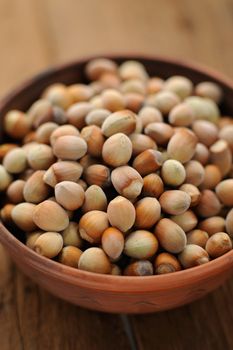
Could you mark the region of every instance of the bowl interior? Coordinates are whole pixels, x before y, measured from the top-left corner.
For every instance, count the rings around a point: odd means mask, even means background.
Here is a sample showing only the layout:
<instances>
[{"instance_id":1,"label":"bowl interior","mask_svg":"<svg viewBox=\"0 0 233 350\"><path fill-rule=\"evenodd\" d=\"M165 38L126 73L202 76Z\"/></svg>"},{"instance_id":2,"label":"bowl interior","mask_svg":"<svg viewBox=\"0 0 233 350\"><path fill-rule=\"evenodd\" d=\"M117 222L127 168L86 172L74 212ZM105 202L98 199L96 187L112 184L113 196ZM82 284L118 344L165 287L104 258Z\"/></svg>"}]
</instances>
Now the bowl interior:
<instances>
[{"instance_id":1,"label":"bowl interior","mask_svg":"<svg viewBox=\"0 0 233 350\"><path fill-rule=\"evenodd\" d=\"M56 68L50 69L18 87L0 102L0 135L1 141L6 140L3 131L2 124L4 116L9 109L18 109L26 111L35 100L38 99L43 90L49 85L57 82L61 82L67 84L87 82L84 72L85 64L91 58L87 58L67 65L63 65ZM222 104L221 109L225 115L233 116L233 88L232 83L218 74L205 68L197 68L191 64L186 64L169 59L126 55L128 56L106 56L114 59L118 64L128 59L136 59L144 64L150 76L158 76L166 78L172 75L183 75L189 78L195 83L206 80L216 82L221 86L224 92L224 100ZM103 276L77 270L66 266L61 267L57 266L61 264L52 261L48 262L47 259L38 255L25 246L22 248L20 243L21 248L27 252L31 257L37 259L42 265L46 261L46 266L54 269L56 265L58 269L61 273L68 271L69 274L89 277L102 280ZM233 250L224 256L216 259L208 264L209 268L216 268L219 260L219 268L223 265L226 260L232 261L233 257ZM14 227L8 227L14 236L22 242L24 242L25 236L23 232L18 230ZM167 276L152 276L150 277L136 278L138 283L143 283L142 280L150 278L157 278L167 280ZM204 265L190 269L196 271L207 271L207 266ZM187 276L187 270L175 273L176 276ZM104 276L104 278L119 279L123 277L111 276ZM12 237L11 244L17 245L19 242ZM177 278L173 274L169 275L173 279ZM9 237L10 232L4 231ZM130 277L131 278L135 280L135 277ZM189 268L190 274L192 274Z\"/></svg>"}]
</instances>

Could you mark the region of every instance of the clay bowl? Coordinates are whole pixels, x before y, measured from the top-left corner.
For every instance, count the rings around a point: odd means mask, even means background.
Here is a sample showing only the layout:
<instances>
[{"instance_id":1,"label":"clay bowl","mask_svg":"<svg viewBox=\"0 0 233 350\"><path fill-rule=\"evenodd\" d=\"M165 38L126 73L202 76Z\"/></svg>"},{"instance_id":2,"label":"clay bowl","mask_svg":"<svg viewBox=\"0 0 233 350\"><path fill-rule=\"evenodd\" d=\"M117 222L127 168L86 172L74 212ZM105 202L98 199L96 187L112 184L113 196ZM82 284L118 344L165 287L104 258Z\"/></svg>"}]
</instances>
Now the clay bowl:
<instances>
[{"instance_id":1,"label":"clay bowl","mask_svg":"<svg viewBox=\"0 0 233 350\"><path fill-rule=\"evenodd\" d=\"M135 277L115 276L96 274L78 270L62 265L56 262L40 256L23 244L23 235L15 231L11 232L0 223L0 241L6 248L12 258L21 270L41 286L53 294L72 303L88 308L107 312L124 313L143 313L154 312L174 308L196 300L221 285L233 273L233 251L204 265L175 273L166 275L142 277ZM84 68L87 60L82 60L47 71L39 75L17 89L5 98L0 104L0 120L2 121L5 114L8 110L15 108L26 110L48 84L57 82L70 83L85 81ZM178 74L187 76L195 83L205 80L210 80L218 83L223 88L225 97L222 108L226 115L233 115L233 84L216 73L205 69L196 68L195 66L172 60L160 58L136 56L117 56L113 58L119 63L127 59L136 59L144 63L150 75L159 75L165 78L171 75Z\"/></svg>"}]
</instances>

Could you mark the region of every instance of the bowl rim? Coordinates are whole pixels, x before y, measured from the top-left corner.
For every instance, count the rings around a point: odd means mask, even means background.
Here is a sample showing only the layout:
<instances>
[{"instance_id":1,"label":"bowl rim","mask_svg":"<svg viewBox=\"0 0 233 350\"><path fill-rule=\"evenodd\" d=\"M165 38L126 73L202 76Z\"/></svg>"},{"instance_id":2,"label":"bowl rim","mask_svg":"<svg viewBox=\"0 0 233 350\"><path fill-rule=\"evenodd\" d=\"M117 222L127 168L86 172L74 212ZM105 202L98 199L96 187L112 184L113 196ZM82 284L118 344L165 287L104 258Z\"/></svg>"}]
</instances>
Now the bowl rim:
<instances>
[{"instance_id":1,"label":"bowl rim","mask_svg":"<svg viewBox=\"0 0 233 350\"><path fill-rule=\"evenodd\" d=\"M172 289L187 285L194 284L203 280L212 275L219 274L223 271L229 269L229 265L233 265L233 250L205 264L187 269L164 275L141 276L121 276L101 274L94 273L73 268L42 256L38 254L23 243L18 239L0 222L0 240L8 249L12 256L17 253L30 260L30 265L49 275L53 276L57 279L83 287L89 287L95 285L95 289L121 292L138 291L144 290L154 292L156 290ZM61 70L69 69L78 65L87 63L90 59L99 58L120 59L151 60L164 62L167 64L177 65L196 72L206 75L233 90L233 81L211 68L185 60L170 58L165 56L135 53L116 53L112 54L88 56L65 63L59 64L45 70L22 83L0 100L0 110L4 109L13 98L31 86L55 74Z\"/></svg>"}]
</instances>

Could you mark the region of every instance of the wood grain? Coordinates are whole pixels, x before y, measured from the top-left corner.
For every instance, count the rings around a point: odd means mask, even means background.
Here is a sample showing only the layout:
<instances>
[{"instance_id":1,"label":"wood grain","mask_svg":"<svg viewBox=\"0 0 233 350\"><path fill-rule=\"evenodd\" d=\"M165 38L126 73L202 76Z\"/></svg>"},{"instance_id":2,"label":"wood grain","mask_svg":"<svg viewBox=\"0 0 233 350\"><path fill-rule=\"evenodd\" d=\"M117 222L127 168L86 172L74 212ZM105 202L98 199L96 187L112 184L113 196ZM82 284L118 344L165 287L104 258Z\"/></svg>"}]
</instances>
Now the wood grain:
<instances>
[{"instance_id":1,"label":"wood grain","mask_svg":"<svg viewBox=\"0 0 233 350\"><path fill-rule=\"evenodd\" d=\"M22 1L12 0L1 0L0 5L0 36L1 50L0 61L1 65L0 94L4 94L16 84L49 65L87 55L106 52L141 52L155 54L167 54L174 57L193 60L214 67L233 78L233 58L232 43L233 21L233 0L199 0L195 1L175 0L146 0L142 2L138 0L88 0L84 1L68 0L26 0ZM0 328L1 350L68 349L130 349L121 321L118 316L100 314L80 309L58 300L40 289L16 270L1 247L0 252ZM135 334L139 349L191 350L202 349L233 349L232 325L233 321L233 281L230 281L216 292L193 304L180 309L159 314L130 317L131 323Z\"/></svg>"}]
</instances>

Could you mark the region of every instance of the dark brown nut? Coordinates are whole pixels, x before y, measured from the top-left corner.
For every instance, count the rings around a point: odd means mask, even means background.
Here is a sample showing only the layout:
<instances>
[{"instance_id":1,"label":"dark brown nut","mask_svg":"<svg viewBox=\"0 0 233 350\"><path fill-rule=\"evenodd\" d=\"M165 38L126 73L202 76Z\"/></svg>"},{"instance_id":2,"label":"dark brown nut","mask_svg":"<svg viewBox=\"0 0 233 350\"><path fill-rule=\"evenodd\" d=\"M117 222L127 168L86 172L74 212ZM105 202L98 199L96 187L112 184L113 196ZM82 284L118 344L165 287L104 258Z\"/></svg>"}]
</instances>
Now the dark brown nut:
<instances>
[{"instance_id":1,"label":"dark brown nut","mask_svg":"<svg viewBox=\"0 0 233 350\"><path fill-rule=\"evenodd\" d=\"M137 170L140 175L144 176L156 171L160 168L163 162L163 160L162 153L158 151L151 149L149 149L139 154L134 160L132 166Z\"/></svg>"},{"instance_id":2,"label":"dark brown nut","mask_svg":"<svg viewBox=\"0 0 233 350\"><path fill-rule=\"evenodd\" d=\"M156 258L154 264L155 270L155 274L159 274L157 275L171 273L176 271L180 271L181 270L181 266L177 258L173 255L169 253L160 253Z\"/></svg>"}]
</instances>

